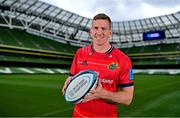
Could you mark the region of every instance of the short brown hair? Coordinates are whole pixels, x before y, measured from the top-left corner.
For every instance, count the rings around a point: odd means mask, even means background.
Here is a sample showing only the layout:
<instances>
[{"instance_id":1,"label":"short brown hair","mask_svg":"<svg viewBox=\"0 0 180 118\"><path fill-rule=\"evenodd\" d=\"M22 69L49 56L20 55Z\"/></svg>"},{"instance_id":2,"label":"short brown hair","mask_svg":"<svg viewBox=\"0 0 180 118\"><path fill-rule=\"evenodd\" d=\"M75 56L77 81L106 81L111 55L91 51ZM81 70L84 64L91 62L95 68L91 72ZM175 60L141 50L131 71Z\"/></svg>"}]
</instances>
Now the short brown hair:
<instances>
[{"instance_id":1,"label":"short brown hair","mask_svg":"<svg viewBox=\"0 0 180 118\"><path fill-rule=\"evenodd\" d=\"M93 19L94 20L103 19L104 20L108 20L108 21L110 25L110 29L111 27L111 20L109 16L103 13L98 13L100 14L95 15Z\"/></svg>"}]
</instances>

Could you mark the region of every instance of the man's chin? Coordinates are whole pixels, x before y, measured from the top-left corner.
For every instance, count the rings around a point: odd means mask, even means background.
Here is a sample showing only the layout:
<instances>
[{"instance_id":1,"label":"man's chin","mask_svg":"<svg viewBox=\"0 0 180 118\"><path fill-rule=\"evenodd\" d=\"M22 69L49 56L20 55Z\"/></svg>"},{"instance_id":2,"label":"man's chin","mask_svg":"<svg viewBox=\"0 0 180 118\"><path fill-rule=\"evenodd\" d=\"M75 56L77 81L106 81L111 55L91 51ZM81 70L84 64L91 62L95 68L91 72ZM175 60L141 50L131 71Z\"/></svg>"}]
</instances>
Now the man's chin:
<instances>
[{"instance_id":1,"label":"man's chin","mask_svg":"<svg viewBox=\"0 0 180 118\"><path fill-rule=\"evenodd\" d=\"M99 43L98 43L97 45L99 46L103 46L102 42L101 44Z\"/></svg>"},{"instance_id":2,"label":"man's chin","mask_svg":"<svg viewBox=\"0 0 180 118\"><path fill-rule=\"evenodd\" d=\"M94 43L95 45L99 46L103 46L105 43L106 42L98 41Z\"/></svg>"}]
</instances>

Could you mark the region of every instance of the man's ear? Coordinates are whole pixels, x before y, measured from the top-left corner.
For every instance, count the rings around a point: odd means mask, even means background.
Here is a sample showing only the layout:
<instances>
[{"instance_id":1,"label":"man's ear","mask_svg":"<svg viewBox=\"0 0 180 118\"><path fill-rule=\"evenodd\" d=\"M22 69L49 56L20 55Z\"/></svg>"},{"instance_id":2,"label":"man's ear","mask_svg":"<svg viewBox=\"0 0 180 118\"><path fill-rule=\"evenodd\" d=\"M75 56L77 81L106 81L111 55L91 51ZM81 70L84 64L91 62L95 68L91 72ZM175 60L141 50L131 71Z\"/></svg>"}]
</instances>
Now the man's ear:
<instances>
[{"instance_id":1,"label":"man's ear","mask_svg":"<svg viewBox=\"0 0 180 118\"><path fill-rule=\"evenodd\" d=\"M89 32L90 36L92 36L92 32L91 28Z\"/></svg>"},{"instance_id":2,"label":"man's ear","mask_svg":"<svg viewBox=\"0 0 180 118\"><path fill-rule=\"evenodd\" d=\"M112 36L112 30L110 30L110 33L109 38L113 37Z\"/></svg>"}]
</instances>

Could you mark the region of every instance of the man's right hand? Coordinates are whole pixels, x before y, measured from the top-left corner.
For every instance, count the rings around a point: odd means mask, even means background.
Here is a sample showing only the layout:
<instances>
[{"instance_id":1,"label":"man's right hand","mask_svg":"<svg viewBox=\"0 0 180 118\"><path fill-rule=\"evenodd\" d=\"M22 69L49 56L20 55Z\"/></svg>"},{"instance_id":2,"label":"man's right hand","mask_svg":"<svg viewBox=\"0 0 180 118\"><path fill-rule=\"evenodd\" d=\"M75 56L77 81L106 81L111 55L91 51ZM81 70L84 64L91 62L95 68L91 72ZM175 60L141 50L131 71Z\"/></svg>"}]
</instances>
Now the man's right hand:
<instances>
[{"instance_id":1,"label":"man's right hand","mask_svg":"<svg viewBox=\"0 0 180 118\"><path fill-rule=\"evenodd\" d=\"M69 83L72 77L70 75L66 80L62 89L62 95L64 95L65 90L67 87L67 86Z\"/></svg>"}]
</instances>

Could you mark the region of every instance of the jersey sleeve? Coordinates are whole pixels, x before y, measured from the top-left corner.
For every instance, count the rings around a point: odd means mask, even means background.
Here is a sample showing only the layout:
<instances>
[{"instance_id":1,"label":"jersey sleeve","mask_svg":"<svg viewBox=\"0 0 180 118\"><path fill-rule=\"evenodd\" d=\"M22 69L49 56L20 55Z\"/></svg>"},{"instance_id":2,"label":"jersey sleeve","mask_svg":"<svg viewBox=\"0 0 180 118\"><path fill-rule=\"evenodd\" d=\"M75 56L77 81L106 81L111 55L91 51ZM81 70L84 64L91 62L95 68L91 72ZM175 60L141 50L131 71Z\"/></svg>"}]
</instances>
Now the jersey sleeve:
<instances>
[{"instance_id":1,"label":"jersey sleeve","mask_svg":"<svg viewBox=\"0 0 180 118\"><path fill-rule=\"evenodd\" d=\"M121 68L119 76L119 86L122 87L126 87L133 86L134 85L133 74L132 66L131 61L128 56L124 56L126 57L122 60L121 61L120 68Z\"/></svg>"},{"instance_id":2,"label":"jersey sleeve","mask_svg":"<svg viewBox=\"0 0 180 118\"><path fill-rule=\"evenodd\" d=\"M80 50L78 49L75 55L71 65L70 72L70 76L74 76L77 72L77 59L80 52Z\"/></svg>"}]
</instances>

